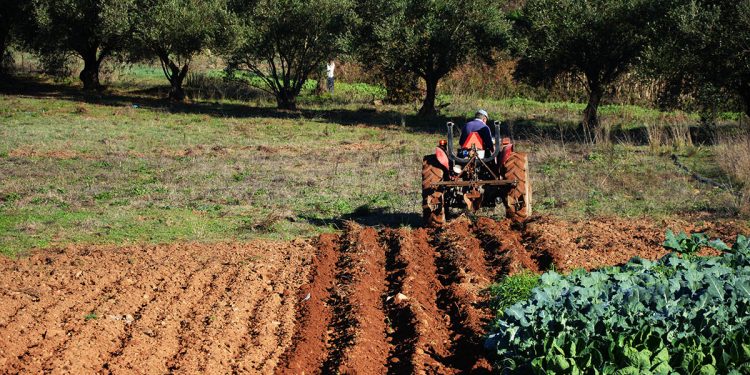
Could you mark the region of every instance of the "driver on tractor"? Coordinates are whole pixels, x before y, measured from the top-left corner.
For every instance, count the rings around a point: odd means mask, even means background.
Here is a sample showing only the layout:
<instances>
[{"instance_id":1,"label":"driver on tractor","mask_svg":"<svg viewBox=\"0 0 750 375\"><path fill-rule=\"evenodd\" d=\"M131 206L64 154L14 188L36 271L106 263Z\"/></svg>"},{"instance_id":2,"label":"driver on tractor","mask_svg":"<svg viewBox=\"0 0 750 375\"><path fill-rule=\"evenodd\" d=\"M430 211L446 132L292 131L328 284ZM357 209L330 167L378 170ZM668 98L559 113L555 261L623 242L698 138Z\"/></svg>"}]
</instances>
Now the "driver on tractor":
<instances>
[{"instance_id":1,"label":"driver on tractor","mask_svg":"<svg viewBox=\"0 0 750 375\"><path fill-rule=\"evenodd\" d=\"M491 152L493 151L494 145L492 139L492 132L487 124L488 118L488 114L484 109L479 109L475 115L475 119L466 123L461 130L461 135L459 141L459 145L463 148L471 133L477 133L481 139L484 150Z\"/></svg>"}]
</instances>

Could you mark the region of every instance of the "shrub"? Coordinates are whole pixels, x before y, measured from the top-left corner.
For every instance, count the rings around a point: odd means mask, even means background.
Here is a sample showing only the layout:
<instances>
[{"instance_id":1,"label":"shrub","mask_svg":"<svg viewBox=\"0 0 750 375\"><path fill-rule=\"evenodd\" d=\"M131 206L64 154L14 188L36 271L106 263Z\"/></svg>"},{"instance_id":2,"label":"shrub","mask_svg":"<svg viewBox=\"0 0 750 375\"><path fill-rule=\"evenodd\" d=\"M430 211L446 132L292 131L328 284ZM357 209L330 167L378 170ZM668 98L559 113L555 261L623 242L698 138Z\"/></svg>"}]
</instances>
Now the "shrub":
<instances>
[{"instance_id":1,"label":"shrub","mask_svg":"<svg viewBox=\"0 0 750 375\"><path fill-rule=\"evenodd\" d=\"M496 354L494 364L505 373L614 374L652 374L681 373L685 374L746 373L750 372L750 240L739 235L732 249L724 246L725 253L719 257L679 257L673 253L656 262L635 258L625 265L588 273L577 272L565 277L553 272L544 274L529 300L509 306L496 321L486 342L486 347Z\"/></svg>"},{"instance_id":2,"label":"shrub","mask_svg":"<svg viewBox=\"0 0 750 375\"><path fill-rule=\"evenodd\" d=\"M259 98L270 99L271 96L259 89L249 84L250 78L233 76L226 77L222 75L218 76L214 76L203 73L189 73L185 84L190 97L194 99L223 100L241 100L245 101L258 99Z\"/></svg>"}]
</instances>

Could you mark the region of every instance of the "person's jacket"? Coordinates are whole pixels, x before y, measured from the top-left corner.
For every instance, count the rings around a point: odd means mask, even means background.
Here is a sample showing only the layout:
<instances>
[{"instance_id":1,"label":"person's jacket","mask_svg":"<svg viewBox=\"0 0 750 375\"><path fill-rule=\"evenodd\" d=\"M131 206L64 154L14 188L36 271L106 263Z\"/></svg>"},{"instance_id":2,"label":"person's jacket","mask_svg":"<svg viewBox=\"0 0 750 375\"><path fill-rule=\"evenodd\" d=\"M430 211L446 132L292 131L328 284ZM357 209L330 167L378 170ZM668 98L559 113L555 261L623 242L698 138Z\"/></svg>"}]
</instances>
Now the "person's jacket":
<instances>
[{"instance_id":1,"label":"person's jacket","mask_svg":"<svg viewBox=\"0 0 750 375\"><path fill-rule=\"evenodd\" d=\"M481 139L486 150L493 150L493 145L492 134L490 128L483 122L479 119L475 119L468 122L463 126L461 130L461 134L459 142L459 146L463 146L470 133L474 132L478 133Z\"/></svg>"}]
</instances>

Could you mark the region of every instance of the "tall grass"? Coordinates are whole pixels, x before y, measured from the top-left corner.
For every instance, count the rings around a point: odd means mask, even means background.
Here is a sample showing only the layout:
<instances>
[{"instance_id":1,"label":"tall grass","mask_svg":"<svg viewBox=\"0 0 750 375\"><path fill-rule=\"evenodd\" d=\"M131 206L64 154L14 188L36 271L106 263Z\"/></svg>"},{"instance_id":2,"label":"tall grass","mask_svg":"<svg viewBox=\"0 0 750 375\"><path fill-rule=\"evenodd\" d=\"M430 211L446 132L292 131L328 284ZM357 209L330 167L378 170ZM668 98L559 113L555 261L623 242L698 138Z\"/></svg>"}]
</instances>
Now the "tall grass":
<instances>
[{"instance_id":1,"label":"tall grass","mask_svg":"<svg viewBox=\"0 0 750 375\"><path fill-rule=\"evenodd\" d=\"M661 152L663 148L681 149L687 147L692 147L694 143L691 132L691 127L696 125L696 122L687 115L681 112L676 112L672 113L664 113L659 116L658 121L646 123L646 128L650 150L655 153Z\"/></svg>"},{"instance_id":2,"label":"tall grass","mask_svg":"<svg viewBox=\"0 0 750 375\"><path fill-rule=\"evenodd\" d=\"M715 149L717 165L734 180L738 183L737 189L740 193L739 200L741 213L750 213L750 133L746 133L740 135L728 136L720 138L718 144Z\"/></svg>"}]
</instances>

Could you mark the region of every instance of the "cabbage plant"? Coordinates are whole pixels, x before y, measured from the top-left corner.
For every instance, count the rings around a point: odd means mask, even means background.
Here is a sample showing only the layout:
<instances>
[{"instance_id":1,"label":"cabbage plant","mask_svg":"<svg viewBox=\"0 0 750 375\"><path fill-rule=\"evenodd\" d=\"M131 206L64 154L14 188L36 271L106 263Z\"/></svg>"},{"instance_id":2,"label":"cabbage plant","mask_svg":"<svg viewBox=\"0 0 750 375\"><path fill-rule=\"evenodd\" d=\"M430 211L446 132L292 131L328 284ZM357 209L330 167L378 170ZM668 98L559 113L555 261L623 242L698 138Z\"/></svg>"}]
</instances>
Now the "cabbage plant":
<instances>
[{"instance_id":1,"label":"cabbage plant","mask_svg":"<svg viewBox=\"0 0 750 375\"><path fill-rule=\"evenodd\" d=\"M551 271L541 276L539 286L533 290L530 299L511 306L494 322L486 342L498 371L509 374L718 374L750 374L750 240L739 235L732 248L718 241L700 241L725 251L720 257L680 257L673 252L656 262L635 258L623 266L607 268L592 272L578 271L566 276Z\"/></svg>"}]
</instances>

